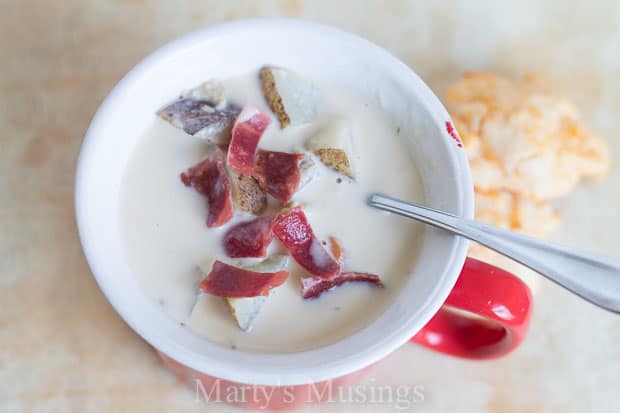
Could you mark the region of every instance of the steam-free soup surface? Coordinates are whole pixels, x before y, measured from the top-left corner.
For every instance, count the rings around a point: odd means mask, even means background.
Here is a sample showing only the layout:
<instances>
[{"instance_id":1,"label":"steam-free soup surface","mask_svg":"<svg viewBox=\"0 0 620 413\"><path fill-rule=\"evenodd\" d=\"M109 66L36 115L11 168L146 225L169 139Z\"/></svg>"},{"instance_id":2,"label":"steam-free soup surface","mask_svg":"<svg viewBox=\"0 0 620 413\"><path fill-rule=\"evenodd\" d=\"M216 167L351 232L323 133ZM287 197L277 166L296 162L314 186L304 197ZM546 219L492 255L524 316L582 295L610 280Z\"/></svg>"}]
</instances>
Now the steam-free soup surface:
<instances>
[{"instance_id":1,"label":"steam-free soup surface","mask_svg":"<svg viewBox=\"0 0 620 413\"><path fill-rule=\"evenodd\" d=\"M292 352L310 349L335 342L365 327L379 316L396 297L414 265L423 228L412 221L369 208L364 202L369 192L380 191L405 199L422 201L423 189L414 164L410 146L396 124L390 123L374 99L361 97L323 82L317 82L324 100L318 121L308 126L280 129L275 118L261 139L259 148L291 152L302 150L304 141L335 115L345 117L351 126L354 149L352 159L356 180L341 179L340 175L318 163L318 175L293 198L302 206L315 233L321 241L335 235L344 248L346 270L368 272L380 275L385 285L382 290L362 283L347 283L312 300L301 299L299 277L309 275L291 259L289 266L291 274L287 282L272 293L249 333L239 329L222 298L198 293L197 286L214 259L230 262L221 249L222 236L230 226L246 218L236 218L221 228L206 228L205 221L207 207L205 198L180 182L179 174L202 159L206 150L206 143L155 117L135 149L125 175L120 215L126 253L132 271L146 293L162 310L187 328L213 342L238 349L266 352ZM253 104L273 117L263 98L257 75L250 75L223 80L228 100L240 105ZM286 251L275 239L268 250L270 254Z\"/></svg>"}]
</instances>

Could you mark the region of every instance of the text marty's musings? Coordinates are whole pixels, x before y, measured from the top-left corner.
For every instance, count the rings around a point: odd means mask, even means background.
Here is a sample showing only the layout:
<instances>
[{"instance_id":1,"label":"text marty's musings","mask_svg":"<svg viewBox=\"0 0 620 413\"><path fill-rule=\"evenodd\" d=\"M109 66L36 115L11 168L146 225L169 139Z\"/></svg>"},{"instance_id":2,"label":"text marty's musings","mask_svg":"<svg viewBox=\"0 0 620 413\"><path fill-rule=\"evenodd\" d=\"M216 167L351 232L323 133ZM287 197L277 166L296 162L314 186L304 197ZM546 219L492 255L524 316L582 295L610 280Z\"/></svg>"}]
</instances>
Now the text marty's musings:
<instances>
[{"instance_id":1,"label":"text marty's musings","mask_svg":"<svg viewBox=\"0 0 620 413\"><path fill-rule=\"evenodd\" d=\"M236 404L253 404L262 409L267 408L276 397L281 404L295 404L312 403L320 400L325 403L361 404L368 405L388 405L400 410L410 409L413 405L425 402L425 389L423 385L385 385L363 384L348 386L333 386L332 382L311 384L304 386L287 386L275 387L251 385L231 385L227 382L216 380L206 385L200 379L194 379L195 385L195 400L209 402Z\"/></svg>"}]
</instances>

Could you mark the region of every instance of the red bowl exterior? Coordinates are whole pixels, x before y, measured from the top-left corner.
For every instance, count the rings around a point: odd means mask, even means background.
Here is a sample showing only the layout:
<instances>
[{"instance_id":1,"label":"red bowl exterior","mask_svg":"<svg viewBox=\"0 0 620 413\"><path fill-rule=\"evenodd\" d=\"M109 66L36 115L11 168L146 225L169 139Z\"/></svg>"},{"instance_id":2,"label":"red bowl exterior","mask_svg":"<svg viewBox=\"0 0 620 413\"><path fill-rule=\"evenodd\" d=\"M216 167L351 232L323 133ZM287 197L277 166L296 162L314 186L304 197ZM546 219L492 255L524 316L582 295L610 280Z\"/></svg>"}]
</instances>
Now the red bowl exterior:
<instances>
[{"instance_id":1,"label":"red bowl exterior","mask_svg":"<svg viewBox=\"0 0 620 413\"><path fill-rule=\"evenodd\" d=\"M449 355L471 359L484 359L504 356L516 348L523 340L528 330L532 307L531 295L527 286L517 277L489 264L468 258L457 282L443 306L425 327L412 338L412 342ZM337 399L339 389L359 382L372 366L331 380L301 385L287 386L269 386L231 382L199 372L177 362L163 353L159 354L165 365L183 382L193 389L197 401L228 404L250 409L276 411L291 410L306 406Z\"/></svg>"}]
</instances>

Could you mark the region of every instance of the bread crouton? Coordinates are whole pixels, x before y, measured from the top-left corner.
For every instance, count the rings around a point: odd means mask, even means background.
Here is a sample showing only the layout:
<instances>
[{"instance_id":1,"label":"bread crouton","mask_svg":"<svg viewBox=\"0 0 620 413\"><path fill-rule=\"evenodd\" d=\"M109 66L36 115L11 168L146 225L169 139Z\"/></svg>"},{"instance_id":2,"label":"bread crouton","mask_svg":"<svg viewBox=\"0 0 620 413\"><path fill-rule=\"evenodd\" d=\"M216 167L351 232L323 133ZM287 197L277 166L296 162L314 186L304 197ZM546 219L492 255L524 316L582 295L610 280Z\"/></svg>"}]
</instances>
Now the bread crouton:
<instances>
[{"instance_id":1,"label":"bread crouton","mask_svg":"<svg viewBox=\"0 0 620 413\"><path fill-rule=\"evenodd\" d=\"M230 311L241 330L245 331L249 331L257 317L266 303L269 296L256 296L258 297L236 298L232 298L228 297L225 299ZM288 255L276 255L254 265L245 267L246 269L257 272L275 272L283 270L288 264ZM270 295L274 293L274 290L271 290Z\"/></svg>"},{"instance_id":2,"label":"bread crouton","mask_svg":"<svg viewBox=\"0 0 620 413\"><path fill-rule=\"evenodd\" d=\"M290 70L282 68L266 66L260 70L259 76L263 93L267 103L278 119L282 129L290 125L296 126L310 123L316 119L318 112L320 98L320 94L318 89L311 81L298 75Z\"/></svg>"},{"instance_id":3,"label":"bread crouton","mask_svg":"<svg viewBox=\"0 0 620 413\"><path fill-rule=\"evenodd\" d=\"M314 150L314 152L321 161L323 163L330 168L350 178L353 178L353 175L347 155L345 151L341 149L328 148Z\"/></svg>"},{"instance_id":4,"label":"bread crouton","mask_svg":"<svg viewBox=\"0 0 620 413\"><path fill-rule=\"evenodd\" d=\"M169 104L157 112L158 116L178 128L193 136L210 141L219 145L226 145L230 139L230 131L234 121L239 114L241 109L236 105L227 103L224 94L223 86L217 81L208 81L195 88L182 93L180 98Z\"/></svg>"},{"instance_id":5,"label":"bread crouton","mask_svg":"<svg viewBox=\"0 0 620 413\"><path fill-rule=\"evenodd\" d=\"M232 198L235 209L239 212L251 214L255 215L259 215L264 212L267 206L267 197L255 178L247 175L231 173L232 193Z\"/></svg>"},{"instance_id":6,"label":"bread crouton","mask_svg":"<svg viewBox=\"0 0 620 413\"><path fill-rule=\"evenodd\" d=\"M350 178L354 178L350 157L352 144L351 133L348 123L344 118L334 118L327 123L318 133L308 139L305 144L306 148L312 151L320 160L324 164L328 167Z\"/></svg>"}]
</instances>

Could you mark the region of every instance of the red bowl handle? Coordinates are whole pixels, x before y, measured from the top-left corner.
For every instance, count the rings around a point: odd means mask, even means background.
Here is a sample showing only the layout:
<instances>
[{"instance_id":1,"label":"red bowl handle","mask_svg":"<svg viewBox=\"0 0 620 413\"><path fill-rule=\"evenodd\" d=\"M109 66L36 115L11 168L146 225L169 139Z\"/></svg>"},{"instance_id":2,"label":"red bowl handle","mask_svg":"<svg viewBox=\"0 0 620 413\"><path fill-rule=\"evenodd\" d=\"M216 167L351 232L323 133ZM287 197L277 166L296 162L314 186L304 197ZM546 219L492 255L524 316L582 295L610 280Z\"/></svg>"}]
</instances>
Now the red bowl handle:
<instances>
[{"instance_id":1,"label":"red bowl handle","mask_svg":"<svg viewBox=\"0 0 620 413\"><path fill-rule=\"evenodd\" d=\"M443 306L424 328L413 337L412 341L437 351L454 356L472 359L483 359L500 357L512 351L522 342L528 329L532 306L532 298L528 287L517 277L501 269L472 258L467 258L458 280Z\"/></svg>"}]
</instances>

